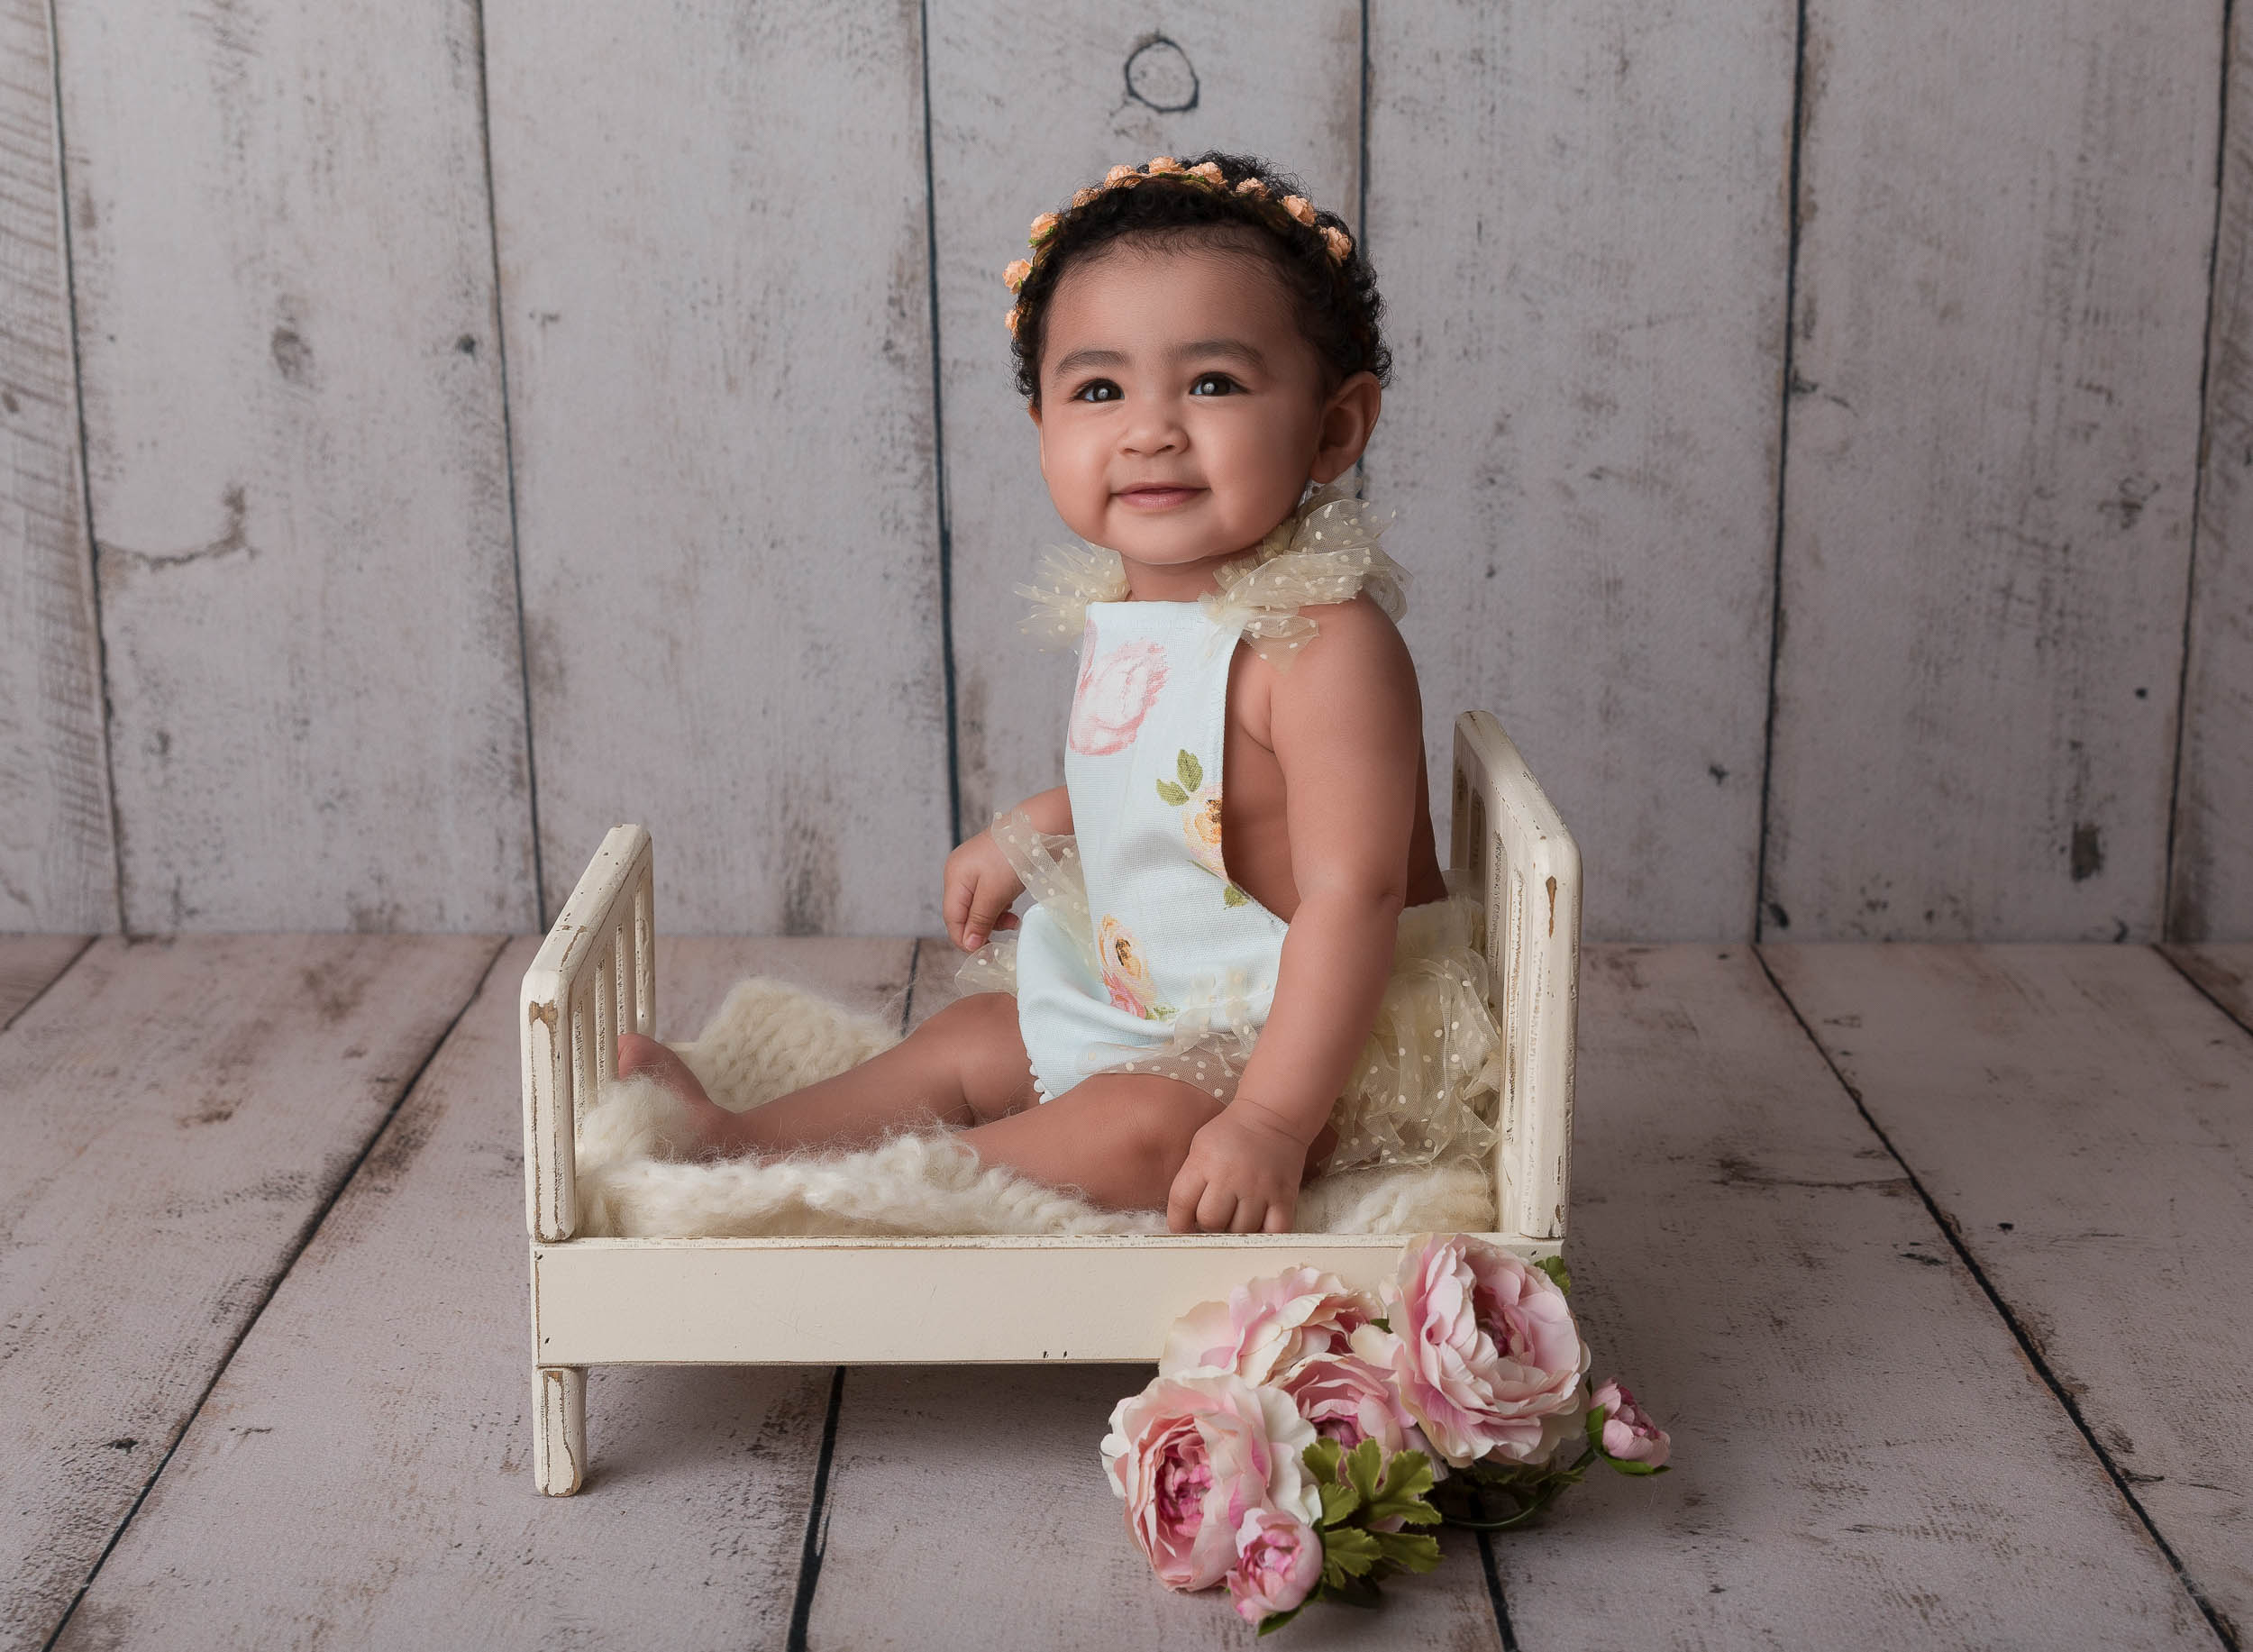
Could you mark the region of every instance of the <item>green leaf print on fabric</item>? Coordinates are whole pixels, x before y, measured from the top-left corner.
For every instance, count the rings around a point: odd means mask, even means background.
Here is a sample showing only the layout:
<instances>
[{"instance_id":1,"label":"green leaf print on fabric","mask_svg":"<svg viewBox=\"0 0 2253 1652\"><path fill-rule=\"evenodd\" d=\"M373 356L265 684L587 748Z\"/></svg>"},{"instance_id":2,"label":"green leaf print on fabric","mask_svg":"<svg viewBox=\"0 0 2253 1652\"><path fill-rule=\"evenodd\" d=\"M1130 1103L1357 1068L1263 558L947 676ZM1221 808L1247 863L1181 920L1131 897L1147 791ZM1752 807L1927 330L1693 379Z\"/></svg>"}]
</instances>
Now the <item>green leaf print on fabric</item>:
<instances>
[{"instance_id":1,"label":"green leaf print on fabric","mask_svg":"<svg viewBox=\"0 0 2253 1652\"><path fill-rule=\"evenodd\" d=\"M1201 762L1187 749L1177 752L1176 780L1157 779L1154 783L1158 796L1166 806L1190 810L1183 821L1184 842L1191 860L1221 881L1223 907L1233 908L1248 904L1251 897L1227 877L1221 853L1221 792L1218 783L1207 788Z\"/></svg>"}]
</instances>

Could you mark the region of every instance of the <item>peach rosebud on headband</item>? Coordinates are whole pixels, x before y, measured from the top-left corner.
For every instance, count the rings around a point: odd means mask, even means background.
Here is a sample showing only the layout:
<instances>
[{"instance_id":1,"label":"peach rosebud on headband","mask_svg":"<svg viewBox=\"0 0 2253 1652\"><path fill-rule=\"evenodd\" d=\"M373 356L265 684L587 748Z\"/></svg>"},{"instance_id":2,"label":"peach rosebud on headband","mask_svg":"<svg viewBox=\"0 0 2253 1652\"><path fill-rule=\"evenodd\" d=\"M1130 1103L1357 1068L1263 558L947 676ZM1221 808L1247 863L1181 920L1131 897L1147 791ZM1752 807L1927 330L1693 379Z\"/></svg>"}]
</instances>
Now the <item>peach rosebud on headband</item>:
<instances>
[{"instance_id":1,"label":"peach rosebud on headband","mask_svg":"<svg viewBox=\"0 0 2253 1652\"><path fill-rule=\"evenodd\" d=\"M1352 251L1352 242L1345 233L1333 225L1323 229L1321 233L1330 256L1335 261L1343 262Z\"/></svg>"},{"instance_id":2,"label":"peach rosebud on headband","mask_svg":"<svg viewBox=\"0 0 2253 1652\"><path fill-rule=\"evenodd\" d=\"M1311 226L1315 224L1316 213L1310 203L1301 196L1286 196L1282 204L1286 212L1294 219L1302 224Z\"/></svg>"},{"instance_id":3,"label":"peach rosebud on headband","mask_svg":"<svg viewBox=\"0 0 2253 1652\"><path fill-rule=\"evenodd\" d=\"M1071 205L1075 208L1084 206L1095 199L1101 192L1099 187L1090 186L1075 192Z\"/></svg>"},{"instance_id":4,"label":"peach rosebud on headband","mask_svg":"<svg viewBox=\"0 0 2253 1652\"><path fill-rule=\"evenodd\" d=\"M1257 178L1245 178L1236 186L1236 193L1257 199L1265 199L1269 192L1264 183Z\"/></svg>"},{"instance_id":5,"label":"peach rosebud on headband","mask_svg":"<svg viewBox=\"0 0 2253 1652\"><path fill-rule=\"evenodd\" d=\"M1153 176L1183 172L1185 169L1178 160L1169 156L1161 156L1152 159L1147 164L1146 171Z\"/></svg>"},{"instance_id":6,"label":"peach rosebud on headband","mask_svg":"<svg viewBox=\"0 0 2253 1652\"><path fill-rule=\"evenodd\" d=\"M1059 215L1052 211L1040 214L1032 221L1028 233L1028 245L1037 247L1055 228L1059 221Z\"/></svg>"},{"instance_id":7,"label":"peach rosebud on headband","mask_svg":"<svg viewBox=\"0 0 2253 1652\"><path fill-rule=\"evenodd\" d=\"M1139 182L1139 174L1136 168L1122 164L1112 167L1105 175L1104 187L1116 187L1126 183L1130 178Z\"/></svg>"},{"instance_id":8,"label":"peach rosebud on headband","mask_svg":"<svg viewBox=\"0 0 2253 1652\"><path fill-rule=\"evenodd\" d=\"M1217 163L1208 161L1188 169L1188 175L1204 179L1208 184L1218 185L1225 183L1225 177Z\"/></svg>"},{"instance_id":9,"label":"peach rosebud on headband","mask_svg":"<svg viewBox=\"0 0 2253 1652\"><path fill-rule=\"evenodd\" d=\"M1013 335L1017 332L1019 324L1019 312L1013 306L1006 314L1005 319L1009 332Z\"/></svg>"},{"instance_id":10,"label":"peach rosebud on headband","mask_svg":"<svg viewBox=\"0 0 2253 1652\"><path fill-rule=\"evenodd\" d=\"M1002 275L1006 286L1013 292L1019 291L1034 268L1028 260L1019 259L1008 263Z\"/></svg>"}]
</instances>

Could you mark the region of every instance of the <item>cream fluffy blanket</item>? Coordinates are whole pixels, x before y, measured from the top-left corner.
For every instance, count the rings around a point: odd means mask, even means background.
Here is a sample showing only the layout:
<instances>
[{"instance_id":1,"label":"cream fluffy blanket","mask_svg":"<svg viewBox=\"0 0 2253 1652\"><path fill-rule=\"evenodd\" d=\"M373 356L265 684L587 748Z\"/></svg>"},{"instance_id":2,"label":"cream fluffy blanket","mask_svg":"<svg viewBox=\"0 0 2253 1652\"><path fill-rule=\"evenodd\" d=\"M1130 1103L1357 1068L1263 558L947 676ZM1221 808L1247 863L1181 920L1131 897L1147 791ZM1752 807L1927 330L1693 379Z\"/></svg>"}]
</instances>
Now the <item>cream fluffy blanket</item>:
<instances>
[{"instance_id":1,"label":"cream fluffy blanket","mask_svg":"<svg viewBox=\"0 0 2253 1652\"><path fill-rule=\"evenodd\" d=\"M950 1136L900 1136L870 1150L762 1162L689 1158L681 1107L652 1079L608 1082L578 1125L577 1160L582 1234L591 1237L911 1236L997 1234L1103 1235L1164 1232L1163 1212L1110 1212L1003 1169L983 1167L971 1149ZM780 981L756 977L738 983L698 1039L679 1051L717 1102L739 1111L844 1069L898 1041L891 1028ZM1360 1170L1317 1179L1303 1191L1295 1217L1300 1231L1357 1233L1490 1230L1496 1217L1492 1184L1483 1166L1460 1164L1440 1167Z\"/></svg>"}]
</instances>

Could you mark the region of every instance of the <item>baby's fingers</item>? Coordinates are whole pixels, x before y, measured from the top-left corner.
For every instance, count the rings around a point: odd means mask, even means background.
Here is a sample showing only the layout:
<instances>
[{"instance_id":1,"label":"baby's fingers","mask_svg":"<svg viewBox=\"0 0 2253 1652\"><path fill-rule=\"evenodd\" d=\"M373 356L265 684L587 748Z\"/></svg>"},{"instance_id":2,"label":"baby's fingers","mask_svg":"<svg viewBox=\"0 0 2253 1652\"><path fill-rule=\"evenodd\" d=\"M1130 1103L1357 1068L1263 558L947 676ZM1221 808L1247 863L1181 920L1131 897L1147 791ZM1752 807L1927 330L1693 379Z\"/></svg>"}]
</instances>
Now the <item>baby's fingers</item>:
<instances>
[{"instance_id":1,"label":"baby's fingers","mask_svg":"<svg viewBox=\"0 0 2253 1652\"><path fill-rule=\"evenodd\" d=\"M974 950L984 944L997 926L997 920L1008 916L1008 909L1016 891L992 879L981 881L971 895L958 943L966 950Z\"/></svg>"},{"instance_id":2,"label":"baby's fingers","mask_svg":"<svg viewBox=\"0 0 2253 1652\"><path fill-rule=\"evenodd\" d=\"M1198 1231L1198 1209L1208 1187L1204 1177L1186 1166L1177 1175L1169 1191L1167 1215L1169 1230L1177 1234Z\"/></svg>"}]
</instances>

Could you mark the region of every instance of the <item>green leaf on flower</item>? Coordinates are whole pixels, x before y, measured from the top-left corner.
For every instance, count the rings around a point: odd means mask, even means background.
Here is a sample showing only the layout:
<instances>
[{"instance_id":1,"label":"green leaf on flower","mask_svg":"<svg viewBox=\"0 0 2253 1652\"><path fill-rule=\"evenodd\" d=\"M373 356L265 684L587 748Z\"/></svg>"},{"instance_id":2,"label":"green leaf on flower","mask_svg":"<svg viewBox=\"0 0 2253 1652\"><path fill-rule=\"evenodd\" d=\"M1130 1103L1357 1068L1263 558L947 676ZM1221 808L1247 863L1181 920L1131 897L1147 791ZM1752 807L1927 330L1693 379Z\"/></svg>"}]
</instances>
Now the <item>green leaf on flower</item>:
<instances>
[{"instance_id":1,"label":"green leaf on flower","mask_svg":"<svg viewBox=\"0 0 2253 1652\"><path fill-rule=\"evenodd\" d=\"M1585 1430L1590 1446L1600 1455L1604 1455L1602 1449L1602 1432L1604 1424L1610 1414L1608 1408L1598 1406L1592 1406L1585 1419Z\"/></svg>"},{"instance_id":2,"label":"green leaf on flower","mask_svg":"<svg viewBox=\"0 0 2253 1652\"><path fill-rule=\"evenodd\" d=\"M1383 1462L1382 1448L1374 1438L1364 1438L1345 1458L1341 1478L1348 1480L1365 1505L1373 1505L1377 1500Z\"/></svg>"},{"instance_id":3,"label":"green leaf on flower","mask_svg":"<svg viewBox=\"0 0 2253 1652\"><path fill-rule=\"evenodd\" d=\"M1378 1532L1373 1534L1384 1563L1399 1570L1415 1574L1428 1573L1437 1567L1440 1560L1440 1548L1437 1538L1428 1534Z\"/></svg>"},{"instance_id":4,"label":"green leaf on flower","mask_svg":"<svg viewBox=\"0 0 2253 1652\"><path fill-rule=\"evenodd\" d=\"M1181 807L1189 801L1189 794L1180 787L1164 779L1158 779L1155 783L1157 792L1163 801L1170 806Z\"/></svg>"},{"instance_id":5,"label":"green leaf on flower","mask_svg":"<svg viewBox=\"0 0 2253 1652\"><path fill-rule=\"evenodd\" d=\"M1382 1555L1375 1535L1357 1528L1345 1527L1326 1530L1321 1534L1325 1552L1324 1582L1329 1584L1331 1571L1335 1568L1341 1584L1345 1579L1363 1576L1380 1562Z\"/></svg>"},{"instance_id":6,"label":"green leaf on flower","mask_svg":"<svg viewBox=\"0 0 2253 1652\"><path fill-rule=\"evenodd\" d=\"M1225 887L1222 897L1224 907L1232 908L1247 904L1250 898L1240 887L1231 882Z\"/></svg>"},{"instance_id":7,"label":"green leaf on flower","mask_svg":"<svg viewBox=\"0 0 2253 1652\"><path fill-rule=\"evenodd\" d=\"M1337 1466L1343 1450L1335 1439L1324 1436L1302 1450L1301 1461L1318 1481L1333 1481L1337 1479Z\"/></svg>"},{"instance_id":8,"label":"green leaf on flower","mask_svg":"<svg viewBox=\"0 0 2253 1652\"><path fill-rule=\"evenodd\" d=\"M1669 1472L1665 1465L1654 1465L1646 1462L1632 1461L1606 1456L1605 1461L1613 1468L1621 1474L1637 1476L1646 1476Z\"/></svg>"},{"instance_id":9,"label":"green leaf on flower","mask_svg":"<svg viewBox=\"0 0 2253 1652\"><path fill-rule=\"evenodd\" d=\"M1258 1637L1263 1638L1282 1628L1293 1620L1304 1608L1304 1603L1287 1611L1270 1614L1263 1620L1256 1632Z\"/></svg>"},{"instance_id":10,"label":"green leaf on flower","mask_svg":"<svg viewBox=\"0 0 2253 1652\"><path fill-rule=\"evenodd\" d=\"M1553 1255L1539 1260L1535 1265L1554 1282L1562 1292L1569 1293L1572 1288L1570 1273L1561 1255Z\"/></svg>"},{"instance_id":11,"label":"green leaf on flower","mask_svg":"<svg viewBox=\"0 0 2253 1652\"><path fill-rule=\"evenodd\" d=\"M1179 752L1177 759L1177 773L1185 792L1193 793L1202 787L1202 772L1200 762L1190 753L1184 748Z\"/></svg>"},{"instance_id":12,"label":"green leaf on flower","mask_svg":"<svg viewBox=\"0 0 2253 1652\"><path fill-rule=\"evenodd\" d=\"M1361 1496L1349 1485L1343 1485L1331 1482L1324 1482L1318 1485L1321 1502L1321 1523L1325 1528L1336 1526L1344 1521L1361 1507Z\"/></svg>"},{"instance_id":13,"label":"green leaf on flower","mask_svg":"<svg viewBox=\"0 0 2253 1652\"><path fill-rule=\"evenodd\" d=\"M1368 1499L1368 1521L1373 1524L1396 1518L1409 1524L1437 1524L1439 1514L1425 1499L1435 1484L1430 1461L1422 1452L1404 1451L1391 1456L1382 1483L1374 1495Z\"/></svg>"}]
</instances>

